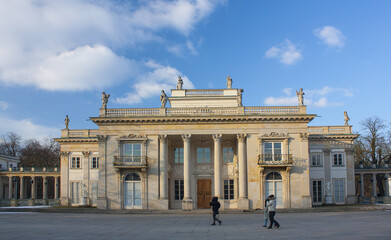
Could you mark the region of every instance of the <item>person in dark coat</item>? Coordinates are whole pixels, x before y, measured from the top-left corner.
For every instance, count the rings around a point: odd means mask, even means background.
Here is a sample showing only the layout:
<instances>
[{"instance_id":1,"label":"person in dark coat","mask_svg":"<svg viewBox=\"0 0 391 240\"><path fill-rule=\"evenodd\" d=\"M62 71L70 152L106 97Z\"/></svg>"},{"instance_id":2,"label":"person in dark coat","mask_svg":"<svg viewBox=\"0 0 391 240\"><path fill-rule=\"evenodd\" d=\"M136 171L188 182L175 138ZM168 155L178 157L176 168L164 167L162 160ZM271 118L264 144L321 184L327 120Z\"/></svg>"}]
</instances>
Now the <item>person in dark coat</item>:
<instances>
[{"instance_id":1,"label":"person in dark coat","mask_svg":"<svg viewBox=\"0 0 391 240\"><path fill-rule=\"evenodd\" d=\"M222 221L217 218L217 216L219 213L220 203L218 201L218 197L213 197L211 202L210 203L211 208L212 206L213 219L213 223L210 225L216 225L215 222L218 221L220 226L222 222Z\"/></svg>"}]
</instances>

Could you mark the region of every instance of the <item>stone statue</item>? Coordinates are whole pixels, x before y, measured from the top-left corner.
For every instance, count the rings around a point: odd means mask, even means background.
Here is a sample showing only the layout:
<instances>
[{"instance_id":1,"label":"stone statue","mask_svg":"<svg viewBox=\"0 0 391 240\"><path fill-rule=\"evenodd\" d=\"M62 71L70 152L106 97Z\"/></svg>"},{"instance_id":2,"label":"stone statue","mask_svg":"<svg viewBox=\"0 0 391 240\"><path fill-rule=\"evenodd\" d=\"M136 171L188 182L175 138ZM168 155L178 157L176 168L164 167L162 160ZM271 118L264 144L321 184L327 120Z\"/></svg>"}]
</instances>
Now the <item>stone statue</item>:
<instances>
[{"instance_id":1,"label":"stone statue","mask_svg":"<svg viewBox=\"0 0 391 240\"><path fill-rule=\"evenodd\" d=\"M102 108L106 109L107 107L108 100L110 96L110 94L105 94L105 92L102 92Z\"/></svg>"},{"instance_id":2,"label":"stone statue","mask_svg":"<svg viewBox=\"0 0 391 240\"><path fill-rule=\"evenodd\" d=\"M64 121L65 125L65 129L68 129L70 120L67 114L66 117Z\"/></svg>"},{"instance_id":3,"label":"stone statue","mask_svg":"<svg viewBox=\"0 0 391 240\"><path fill-rule=\"evenodd\" d=\"M164 108L165 108L165 106L167 102L168 97L167 96L164 91L165 90L160 91L162 92L160 97L161 103L161 107Z\"/></svg>"},{"instance_id":4,"label":"stone statue","mask_svg":"<svg viewBox=\"0 0 391 240\"><path fill-rule=\"evenodd\" d=\"M241 106L242 106L242 95L243 89L239 89L238 94L238 105Z\"/></svg>"},{"instance_id":5,"label":"stone statue","mask_svg":"<svg viewBox=\"0 0 391 240\"><path fill-rule=\"evenodd\" d=\"M182 76L178 76L178 80L176 89L182 89L183 85L183 81L181 77Z\"/></svg>"},{"instance_id":6,"label":"stone statue","mask_svg":"<svg viewBox=\"0 0 391 240\"><path fill-rule=\"evenodd\" d=\"M331 186L330 182L327 182L326 185L326 196L331 195Z\"/></svg>"},{"instance_id":7,"label":"stone statue","mask_svg":"<svg viewBox=\"0 0 391 240\"><path fill-rule=\"evenodd\" d=\"M299 106L303 106L304 104L304 98L303 96L305 95L303 91L303 87L302 89L301 87L299 92L296 91L296 94L298 98Z\"/></svg>"},{"instance_id":8,"label":"stone statue","mask_svg":"<svg viewBox=\"0 0 391 240\"><path fill-rule=\"evenodd\" d=\"M87 197L88 195L87 188L86 184L82 184L81 187L81 196L83 197Z\"/></svg>"},{"instance_id":9,"label":"stone statue","mask_svg":"<svg viewBox=\"0 0 391 240\"><path fill-rule=\"evenodd\" d=\"M228 89L231 89L232 87L232 77L231 79L229 75L227 78L227 82L226 85Z\"/></svg>"},{"instance_id":10,"label":"stone statue","mask_svg":"<svg viewBox=\"0 0 391 240\"><path fill-rule=\"evenodd\" d=\"M350 118L348 116L347 111L344 111L344 117L345 125L348 126L348 124L349 126L348 121L350 121Z\"/></svg>"}]
</instances>

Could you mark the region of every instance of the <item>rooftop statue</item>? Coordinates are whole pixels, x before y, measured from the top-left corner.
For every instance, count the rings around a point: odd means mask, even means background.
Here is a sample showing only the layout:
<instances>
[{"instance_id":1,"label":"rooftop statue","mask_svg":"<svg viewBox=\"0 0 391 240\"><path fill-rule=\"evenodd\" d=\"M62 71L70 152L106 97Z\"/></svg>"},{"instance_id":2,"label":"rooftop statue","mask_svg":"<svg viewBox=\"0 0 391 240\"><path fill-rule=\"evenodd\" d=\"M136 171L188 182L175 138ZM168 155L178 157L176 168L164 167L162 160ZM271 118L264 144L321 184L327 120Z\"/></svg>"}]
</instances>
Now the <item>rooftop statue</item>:
<instances>
[{"instance_id":1,"label":"rooftop statue","mask_svg":"<svg viewBox=\"0 0 391 240\"><path fill-rule=\"evenodd\" d=\"M242 95L243 89L239 89L238 94L238 106L242 106Z\"/></svg>"},{"instance_id":2,"label":"rooftop statue","mask_svg":"<svg viewBox=\"0 0 391 240\"><path fill-rule=\"evenodd\" d=\"M302 89L301 87L299 92L296 91L296 96L297 94L299 106L303 106L304 104L304 95L305 95L303 91L303 87Z\"/></svg>"},{"instance_id":3,"label":"rooftop statue","mask_svg":"<svg viewBox=\"0 0 391 240\"><path fill-rule=\"evenodd\" d=\"M67 114L66 117L64 121L65 125L65 129L68 129L70 120Z\"/></svg>"},{"instance_id":4,"label":"rooftop statue","mask_svg":"<svg viewBox=\"0 0 391 240\"><path fill-rule=\"evenodd\" d=\"M231 89L232 87L232 77L231 79L229 75L227 78L227 82L226 85L228 89Z\"/></svg>"},{"instance_id":5,"label":"rooftop statue","mask_svg":"<svg viewBox=\"0 0 391 240\"><path fill-rule=\"evenodd\" d=\"M160 101L161 99L161 107L164 108L165 108L165 106L167 102L168 97L167 96L164 91L163 89L161 92Z\"/></svg>"},{"instance_id":6,"label":"rooftop statue","mask_svg":"<svg viewBox=\"0 0 391 240\"><path fill-rule=\"evenodd\" d=\"M183 85L183 81L181 77L182 76L178 76L178 80L176 89L182 89Z\"/></svg>"},{"instance_id":7,"label":"rooftop statue","mask_svg":"<svg viewBox=\"0 0 391 240\"><path fill-rule=\"evenodd\" d=\"M102 92L102 108L106 109L107 107L108 100L110 96L110 94L105 94L105 92Z\"/></svg>"},{"instance_id":8,"label":"rooftop statue","mask_svg":"<svg viewBox=\"0 0 391 240\"><path fill-rule=\"evenodd\" d=\"M347 111L344 111L344 117L345 125L348 126L348 124L349 126L348 121L350 121L350 118L348 116Z\"/></svg>"}]
</instances>

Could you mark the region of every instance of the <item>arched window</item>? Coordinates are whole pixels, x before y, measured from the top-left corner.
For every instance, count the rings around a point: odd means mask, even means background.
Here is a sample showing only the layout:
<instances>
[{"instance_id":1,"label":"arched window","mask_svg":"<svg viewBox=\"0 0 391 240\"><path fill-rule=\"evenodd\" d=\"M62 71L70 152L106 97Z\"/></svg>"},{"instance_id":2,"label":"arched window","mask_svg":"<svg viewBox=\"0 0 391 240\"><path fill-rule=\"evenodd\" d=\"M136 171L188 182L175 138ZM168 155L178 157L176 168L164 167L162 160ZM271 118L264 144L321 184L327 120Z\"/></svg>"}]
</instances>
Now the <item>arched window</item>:
<instances>
[{"instance_id":1,"label":"arched window","mask_svg":"<svg viewBox=\"0 0 391 240\"><path fill-rule=\"evenodd\" d=\"M139 181L141 180L139 175L135 173L129 173L127 176L126 174L125 181Z\"/></svg>"},{"instance_id":2,"label":"arched window","mask_svg":"<svg viewBox=\"0 0 391 240\"><path fill-rule=\"evenodd\" d=\"M272 172L270 173L266 176L266 180L282 180L282 176L278 173L276 172Z\"/></svg>"}]
</instances>

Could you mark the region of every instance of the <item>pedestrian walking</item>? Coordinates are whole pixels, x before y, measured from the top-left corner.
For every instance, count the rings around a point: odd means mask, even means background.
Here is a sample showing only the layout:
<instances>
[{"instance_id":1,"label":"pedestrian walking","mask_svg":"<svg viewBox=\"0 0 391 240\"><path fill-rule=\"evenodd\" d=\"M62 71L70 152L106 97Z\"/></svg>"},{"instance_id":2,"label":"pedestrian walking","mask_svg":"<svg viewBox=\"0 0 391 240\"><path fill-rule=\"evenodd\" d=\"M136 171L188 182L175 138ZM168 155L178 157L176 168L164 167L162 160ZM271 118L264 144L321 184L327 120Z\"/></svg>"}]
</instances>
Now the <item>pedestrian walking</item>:
<instances>
[{"instance_id":1,"label":"pedestrian walking","mask_svg":"<svg viewBox=\"0 0 391 240\"><path fill-rule=\"evenodd\" d=\"M218 201L218 197L213 197L211 202L210 203L211 208L212 206L213 219L213 223L210 225L216 225L216 220L221 226L222 221L218 218L217 217L218 213L219 214L220 203Z\"/></svg>"},{"instance_id":2,"label":"pedestrian walking","mask_svg":"<svg viewBox=\"0 0 391 240\"><path fill-rule=\"evenodd\" d=\"M268 205L267 205L270 199L268 198L271 196L267 197L265 200L264 211L264 225L261 227L267 227L267 223L269 219L269 216Z\"/></svg>"},{"instance_id":3,"label":"pedestrian walking","mask_svg":"<svg viewBox=\"0 0 391 240\"><path fill-rule=\"evenodd\" d=\"M274 219L276 212L276 199L274 195L270 195L270 199L267 205L268 205L269 217L270 224L268 228L269 229L271 229L273 225L278 228L280 227L280 224Z\"/></svg>"}]
</instances>

